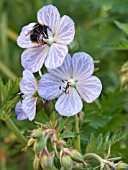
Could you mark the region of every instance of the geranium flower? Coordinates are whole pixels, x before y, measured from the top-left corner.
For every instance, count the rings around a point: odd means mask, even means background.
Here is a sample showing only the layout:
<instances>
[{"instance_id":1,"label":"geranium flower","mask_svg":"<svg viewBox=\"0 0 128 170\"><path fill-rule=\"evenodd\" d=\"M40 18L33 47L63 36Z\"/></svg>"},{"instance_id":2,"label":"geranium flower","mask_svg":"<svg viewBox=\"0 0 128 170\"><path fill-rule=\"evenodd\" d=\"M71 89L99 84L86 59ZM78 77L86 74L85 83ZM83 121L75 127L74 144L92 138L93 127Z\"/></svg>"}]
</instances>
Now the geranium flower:
<instances>
[{"instance_id":1,"label":"geranium flower","mask_svg":"<svg viewBox=\"0 0 128 170\"><path fill-rule=\"evenodd\" d=\"M92 75L94 71L94 65L92 57L86 53L82 52L79 52L74 54L72 58L68 53L67 55L64 62L61 67L60 67L56 69L48 69L49 73L44 74L39 82L38 87L38 92L41 97L46 100L52 100L58 97L59 97L57 101L56 100L55 108L59 113L60 115L67 116L71 116L76 114L82 110L83 104L81 98L88 103L92 103L95 99L99 97L100 94L102 89L102 85L100 80L95 76Z\"/></svg>"},{"instance_id":2,"label":"geranium flower","mask_svg":"<svg viewBox=\"0 0 128 170\"><path fill-rule=\"evenodd\" d=\"M35 72L39 71L44 63L47 68L54 69L62 65L64 59L68 52L68 48L67 45L68 45L73 41L75 32L74 24L73 20L69 17L65 15L62 17L60 17L60 14L58 10L55 6L51 5L47 5L42 8L37 12L37 16L38 24L34 23L31 23L26 26L23 27L21 31L20 35L17 40L17 44L21 47L24 48L28 48L22 53L21 58L21 62L24 68L29 70L34 73Z\"/></svg>"},{"instance_id":3,"label":"geranium flower","mask_svg":"<svg viewBox=\"0 0 128 170\"><path fill-rule=\"evenodd\" d=\"M15 108L15 111L17 115L17 119L19 120L23 120L28 118L31 122L35 117L36 111L36 103L37 99L36 95L37 91L37 84L33 74L29 71L28 70L24 70L23 73L23 77L21 81L20 82L20 89L21 91L24 95L24 97L22 101L18 102Z\"/></svg>"}]
</instances>

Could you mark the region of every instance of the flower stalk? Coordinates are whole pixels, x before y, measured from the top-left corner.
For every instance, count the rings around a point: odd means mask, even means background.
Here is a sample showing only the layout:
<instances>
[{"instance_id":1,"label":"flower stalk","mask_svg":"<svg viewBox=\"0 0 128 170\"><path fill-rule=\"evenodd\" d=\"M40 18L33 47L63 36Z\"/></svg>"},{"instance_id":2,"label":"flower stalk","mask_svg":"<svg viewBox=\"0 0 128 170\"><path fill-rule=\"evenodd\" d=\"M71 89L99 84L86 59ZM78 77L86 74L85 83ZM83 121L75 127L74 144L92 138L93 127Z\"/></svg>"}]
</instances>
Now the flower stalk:
<instances>
[{"instance_id":1,"label":"flower stalk","mask_svg":"<svg viewBox=\"0 0 128 170\"><path fill-rule=\"evenodd\" d=\"M79 119L77 113L75 116L75 129L78 134L79 132ZM81 150L81 142L80 135L77 136L76 148L80 153Z\"/></svg>"},{"instance_id":2,"label":"flower stalk","mask_svg":"<svg viewBox=\"0 0 128 170\"><path fill-rule=\"evenodd\" d=\"M23 136L21 132L14 123L10 117L5 121L10 130L16 135L17 139L22 145L26 146L27 142L27 139Z\"/></svg>"}]
</instances>

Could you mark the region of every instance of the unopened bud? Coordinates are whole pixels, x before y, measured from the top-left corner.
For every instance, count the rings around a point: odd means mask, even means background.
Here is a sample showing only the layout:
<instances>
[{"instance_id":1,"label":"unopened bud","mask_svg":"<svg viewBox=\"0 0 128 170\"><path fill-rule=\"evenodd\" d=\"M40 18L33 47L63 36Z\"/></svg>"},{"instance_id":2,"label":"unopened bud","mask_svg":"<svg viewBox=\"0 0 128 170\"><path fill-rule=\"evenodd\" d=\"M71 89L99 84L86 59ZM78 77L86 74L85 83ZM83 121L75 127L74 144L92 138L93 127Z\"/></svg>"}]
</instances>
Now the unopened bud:
<instances>
[{"instance_id":1,"label":"unopened bud","mask_svg":"<svg viewBox=\"0 0 128 170\"><path fill-rule=\"evenodd\" d=\"M39 164L39 159L36 153L35 155L33 163L33 166L34 170L38 170Z\"/></svg>"},{"instance_id":2,"label":"unopened bud","mask_svg":"<svg viewBox=\"0 0 128 170\"><path fill-rule=\"evenodd\" d=\"M116 165L115 169L118 170L128 170L128 164L122 162L118 162Z\"/></svg>"},{"instance_id":3,"label":"unopened bud","mask_svg":"<svg viewBox=\"0 0 128 170\"><path fill-rule=\"evenodd\" d=\"M83 157L80 152L79 153L76 149L72 149L64 148L64 151L69 154L74 161L84 163L84 161Z\"/></svg>"},{"instance_id":4,"label":"unopened bud","mask_svg":"<svg viewBox=\"0 0 128 170\"><path fill-rule=\"evenodd\" d=\"M121 84L122 88L125 87L126 84L127 86L128 82L128 72L124 74L121 78Z\"/></svg>"},{"instance_id":5,"label":"unopened bud","mask_svg":"<svg viewBox=\"0 0 128 170\"><path fill-rule=\"evenodd\" d=\"M30 138L28 141L27 146L21 150L24 151L26 152L28 147L35 143L36 141L36 139Z\"/></svg>"},{"instance_id":6,"label":"unopened bud","mask_svg":"<svg viewBox=\"0 0 128 170\"><path fill-rule=\"evenodd\" d=\"M37 154L44 149L45 145L45 144L44 140L39 140L36 145L36 152Z\"/></svg>"},{"instance_id":7,"label":"unopened bud","mask_svg":"<svg viewBox=\"0 0 128 170\"><path fill-rule=\"evenodd\" d=\"M44 150L43 148L42 155L40 161L41 166L43 169L44 170L52 170L53 166L53 163L54 155L49 153L46 147Z\"/></svg>"},{"instance_id":8,"label":"unopened bud","mask_svg":"<svg viewBox=\"0 0 128 170\"><path fill-rule=\"evenodd\" d=\"M127 62L121 67L120 72L121 73L126 73L128 70L128 62Z\"/></svg>"},{"instance_id":9,"label":"unopened bud","mask_svg":"<svg viewBox=\"0 0 128 170\"><path fill-rule=\"evenodd\" d=\"M44 110L46 114L50 116L54 109L54 106L52 101L46 101L44 105Z\"/></svg>"},{"instance_id":10,"label":"unopened bud","mask_svg":"<svg viewBox=\"0 0 128 170\"><path fill-rule=\"evenodd\" d=\"M54 159L54 163L56 168L61 169L61 166L60 161L56 156Z\"/></svg>"},{"instance_id":11,"label":"unopened bud","mask_svg":"<svg viewBox=\"0 0 128 170\"><path fill-rule=\"evenodd\" d=\"M72 160L70 156L68 154L64 153L63 152L61 159L61 163L63 167L67 170L72 170Z\"/></svg>"},{"instance_id":12,"label":"unopened bud","mask_svg":"<svg viewBox=\"0 0 128 170\"><path fill-rule=\"evenodd\" d=\"M37 138L42 138L43 137L43 133L41 128L33 130L32 134L31 135L32 137Z\"/></svg>"}]
</instances>

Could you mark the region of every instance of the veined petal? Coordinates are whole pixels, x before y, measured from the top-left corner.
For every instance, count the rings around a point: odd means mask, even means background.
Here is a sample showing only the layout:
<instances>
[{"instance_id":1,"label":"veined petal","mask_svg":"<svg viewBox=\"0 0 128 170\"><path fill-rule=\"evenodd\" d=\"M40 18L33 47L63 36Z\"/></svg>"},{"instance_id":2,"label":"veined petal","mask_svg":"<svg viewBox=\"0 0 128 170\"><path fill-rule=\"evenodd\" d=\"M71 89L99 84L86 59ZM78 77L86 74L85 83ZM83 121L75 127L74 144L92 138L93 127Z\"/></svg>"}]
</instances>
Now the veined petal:
<instances>
[{"instance_id":1,"label":"veined petal","mask_svg":"<svg viewBox=\"0 0 128 170\"><path fill-rule=\"evenodd\" d=\"M69 44L73 41L75 33L75 28L73 20L69 17L65 15L58 21L58 22L55 34L54 39L55 42L63 44L67 44L67 45Z\"/></svg>"},{"instance_id":2,"label":"veined petal","mask_svg":"<svg viewBox=\"0 0 128 170\"><path fill-rule=\"evenodd\" d=\"M63 93L58 99L55 105L55 109L57 110L60 115L65 116L72 116L76 114L81 111L83 106L82 101L79 95L75 89L76 88L71 88L69 92L69 94L67 94Z\"/></svg>"},{"instance_id":3,"label":"veined petal","mask_svg":"<svg viewBox=\"0 0 128 170\"><path fill-rule=\"evenodd\" d=\"M77 80L84 80L91 76L93 74L94 68L94 64L93 60L91 56L84 52L77 52L79 53L75 53L72 58L73 75L73 78Z\"/></svg>"},{"instance_id":4,"label":"veined petal","mask_svg":"<svg viewBox=\"0 0 128 170\"><path fill-rule=\"evenodd\" d=\"M20 82L20 89L23 94L30 96L32 96L37 89L37 86L36 81L33 74L28 70L24 70L23 73L23 77L21 81Z\"/></svg>"},{"instance_id":5,"label":"veined petal","mask_svg":"<svg viewBox=\"0 0 128 170\"><path fill-rule=\"evenodd\" d=\"M59 67L55 69L48 69L49 73L50 73L59 78L63 80L67 80L71 78L72 74L71 62L71 58L70 54L67 54L62 65Z\"/></svg>"},{"instance_id":6,"label":"veined petal","mask_svg":"<svg viewBox=\"0 0 128 170\"><path fill-rule=\"evenodd\" d=\"M39 71L41 68L47 55L49 47L46 45L41 45L43 46L33 48L29 48L24 51L21 56L21 61L22 65L24 68L29 70L34 73L35 72Z\"/></svg>"},{"instance_id":7,"label":"veined petal","mask_svg":"<svg viewBox=\"0 0 128 170\"><path fill-rule=\"evenodd\" d=\"M60 86L64 83L61 81L62 80L49 73L47 73L43 75L39 82L38 87L38 92L41 97L46 100L52 100L59 96L61 93L62 95L62 91L60 90Z\"/></svg>"},{"instance_id":8,"label":"veined petal","mask_svg":"<svg viewBox=\"0 0 128 170\"><path fill-rule=\"evenodd\" d=\"M26 96L24 100L22 102L22 108L23 110L26 114L29 120L31 121L35 118L36 110L36 104L37 98L32 97L28 96Z\"/></svg>"},{"instance_id":9,"label":"veined petal","mask_svg":"<svg viewBox=\"0 0 128 170\"><path fill-rule=\"evenodd\" d=\"M17 39L17 44L22 48L29 48L37 46L39 46L39 44L35 43L32 42L30 38L30 33L29 35L30 32L33 28L36 23L31 23L23 27L19 36Z\"/></svg>"},{"instance_id":10,"label":"veined petal","mask_svg":"<svg viewBox=\"0 0 128 170\"><path fill-rule=\"evenodd\" d=\"M84 100L88 103L92 103L95 99L99 97L100 94L102 89L102 85L100 80L96 76L92 76L87 79L83 81L78 81L76 85L76 87L79 93Z\"/></svg>"},{"instance_id":11,"label":"veined petal","mask_svg":"<svg viewBox=\"0 0 128 170\"><path fill-rule=\"evenodd\" d=\"M52 30L53 34L55 33L55 29L56 29L57 22L60 18L60 14L58 10L55 6L51 5L46 5L48 6L45 6L38 11L37 15L37 19L40 24L48 26Z\"/></svg>"},{"instance_id":12,"label":"veined petal","mask_svg":"<svg viewBox=\"0 0 128 170\"><path fill-rule=\"evenodd\" d=\"M54 43L50 46L49 51L47 57L45 61L45 66L50 69L56 69L56 68L61 66L68 52L68 48L67 45L63 45L55 43Z\"/></svg>"},{"instance_id":13,"label":"veined petal","mask_svg":"<svg viewBox=\"0 0 128 170\"><path fill-rule=\"evenodd\" d=\"M15 110L17 117L18 120L23 120L28 118L26 114L23 110L22 108L22 104L20 100L16 105Z\"/></svg>"}]
</instances>

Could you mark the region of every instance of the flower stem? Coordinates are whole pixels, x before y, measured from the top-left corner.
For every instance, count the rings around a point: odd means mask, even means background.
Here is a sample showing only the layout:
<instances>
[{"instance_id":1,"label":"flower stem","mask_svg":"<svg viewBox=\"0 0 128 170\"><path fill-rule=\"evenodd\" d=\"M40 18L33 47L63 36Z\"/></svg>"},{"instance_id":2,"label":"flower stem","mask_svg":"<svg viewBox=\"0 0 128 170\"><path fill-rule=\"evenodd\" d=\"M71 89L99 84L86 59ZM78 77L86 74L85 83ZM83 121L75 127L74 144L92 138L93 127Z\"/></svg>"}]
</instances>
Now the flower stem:
<instances>
[{"instance_id":1,"label":"flower stem","mask_svg":"<svg viewBox=\"0 0 128 170\"><path fill-rule=\"evenodd\" d=\"M16 135L17 139L21 144L26 145L27 144L27 140L21 133L21 132L13 122L11 118L10 117L5 121L10 130Z\"/></svg>"},{"instance_id":2,"label":"flower stem","mask_svg":"<svg viewBox=\"0 0 128 170\"><path fill-rule=\"evenodd\" d=\"M103 159L98 155L94 153L88 153L83 156L84 160L89 157L93 158L99 161L102 168L104 167L105 163L104 159Z\"/></svg>"},{"instance_id":3,"label":"flower stem","mask_svg":"<svg viewBox=\"0 0 128 170\"><path fill-rule=\"evenodd\" d=\"M79 133L79 119L77 113L75 116L75 128L77 133ZM81 149L81 144L80 135L78 135L77 138L76 148L80 153Z\"/></svg>"}]
</instances>

